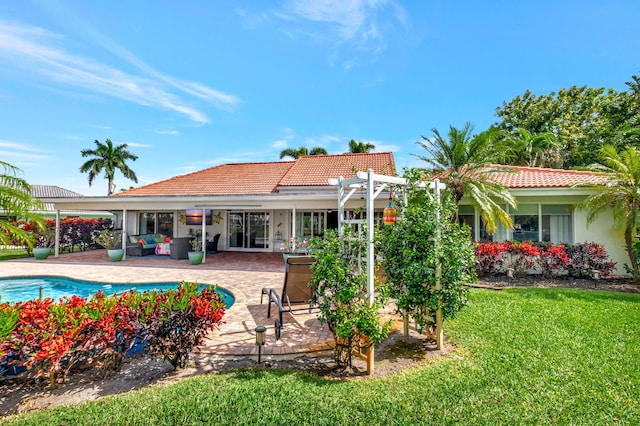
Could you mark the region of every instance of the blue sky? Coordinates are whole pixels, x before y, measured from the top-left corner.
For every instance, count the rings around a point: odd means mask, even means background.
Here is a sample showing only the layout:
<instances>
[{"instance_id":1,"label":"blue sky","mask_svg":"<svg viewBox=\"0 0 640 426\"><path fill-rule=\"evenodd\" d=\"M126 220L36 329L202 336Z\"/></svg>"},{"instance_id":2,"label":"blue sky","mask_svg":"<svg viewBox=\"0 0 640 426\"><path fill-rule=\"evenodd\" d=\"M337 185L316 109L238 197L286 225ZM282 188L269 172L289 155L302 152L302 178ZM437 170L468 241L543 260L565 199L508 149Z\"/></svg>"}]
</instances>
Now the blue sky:
<instances>
[{"instance_id":1,"label":"blue sky","mask_svg":"<svg viewBox=\"0 0 640 426\"><path fill-rule=\"evenodd\" d=\"M108 182L100 177L89 188L86 175L79 172L82 149L93 148L95 139L129 144L129 149L140 158L129 164L139 177L138 186L228 162L277 161L282 148L323 146L329 153L347 152L349 139L372 142L378 151L393 151L398 169L421 164L412 154L424 154L416 142L436 128L445 133L450 125L459 127L470 120L480 132L496 121L495 108L528 90L541 95L574 85L626 90L625 81L640 73L638 50L640 43L640 4L637 0L613 1L434 1L352 0L292 1L102 1L24 0L0 3L0 159L20 167L28 183L57 185L88 195L106 195ZM117 189L136 185L116 174Z\"/></svg>"}]
</instances>

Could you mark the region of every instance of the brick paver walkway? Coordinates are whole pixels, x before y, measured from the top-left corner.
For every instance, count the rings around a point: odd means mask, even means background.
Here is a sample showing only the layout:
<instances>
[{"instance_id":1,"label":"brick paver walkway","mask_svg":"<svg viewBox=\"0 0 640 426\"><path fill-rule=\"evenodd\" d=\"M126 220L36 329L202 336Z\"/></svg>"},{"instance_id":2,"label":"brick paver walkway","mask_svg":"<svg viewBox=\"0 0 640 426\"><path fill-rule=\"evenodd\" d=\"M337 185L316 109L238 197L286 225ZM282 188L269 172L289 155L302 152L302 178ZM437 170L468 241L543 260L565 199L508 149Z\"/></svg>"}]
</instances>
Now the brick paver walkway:
<instances>
[{"instance_id":1,"label":"brick paver walkway","mask_svg":"<svg viewBox=\"0 0 640 426\"><path fill-rule=\"evenodd\" d=\"M0 277L52 275L101 282L136 283L170 281L192 281L204 284L216 284L232 292L236 302L226 313L224 318L226 322L220 329L209 336L201 350L205 354L247 356L257 355L254 330L257 325L267 326L266 344L262 353L267 358L287 355L316 353L330 350L333 343L332 335L326 326L320 326L315 313L309 314L306 310L294 315L285 314L281 339L276 341L273 329L275 317L267 319L267 304L260 304L261 288L272 287L281 292L284 276L284 265L281 253L260 253L222 252L207 256L205 263L198 265L191 265L188 260L176 260L160 256L128 257L121 262L110 262L104 249L80 253L62 254L56 258L52 256L45 260L30 258L0 261Z\"/></svg>"}]
</instances>

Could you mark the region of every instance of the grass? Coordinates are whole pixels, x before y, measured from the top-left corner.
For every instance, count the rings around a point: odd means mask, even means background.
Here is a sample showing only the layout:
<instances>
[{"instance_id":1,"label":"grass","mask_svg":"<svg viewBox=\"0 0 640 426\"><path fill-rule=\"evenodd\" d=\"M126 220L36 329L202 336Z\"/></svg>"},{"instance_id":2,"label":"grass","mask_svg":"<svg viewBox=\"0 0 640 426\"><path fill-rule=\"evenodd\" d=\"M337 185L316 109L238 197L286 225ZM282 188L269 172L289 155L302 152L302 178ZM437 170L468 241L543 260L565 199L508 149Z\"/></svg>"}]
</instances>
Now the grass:
<instances>
[{"instance_id":1,"label":"grass","mask_svg":"<svg viewBox=\"0 0 640 426\"><path fill-rule=\"evenodd\" d=\"M25 250L10 249L12 250L0 250L0 261L28 257L28 252Z\"/></svg>"},{"instance_id":2,"label":"grass","mask_svg":"<svg viewBox=\"0 0 640 426\"><path fill-rule=\"evenodd\" d=\"M445 329L459 347L450 356L433 360L421 367L389 378L366 381L331 381L291 370L247 369L197 377L167 386L157 386L76 406L62 407L3 419L5 425L64 425L270 424L323 425L346 424L376 424L387 425L433 424L639 424L640 418L640 295L582 290L529 288L500 291L472 290L470 304Z\"/></svg>"}]
</instances>

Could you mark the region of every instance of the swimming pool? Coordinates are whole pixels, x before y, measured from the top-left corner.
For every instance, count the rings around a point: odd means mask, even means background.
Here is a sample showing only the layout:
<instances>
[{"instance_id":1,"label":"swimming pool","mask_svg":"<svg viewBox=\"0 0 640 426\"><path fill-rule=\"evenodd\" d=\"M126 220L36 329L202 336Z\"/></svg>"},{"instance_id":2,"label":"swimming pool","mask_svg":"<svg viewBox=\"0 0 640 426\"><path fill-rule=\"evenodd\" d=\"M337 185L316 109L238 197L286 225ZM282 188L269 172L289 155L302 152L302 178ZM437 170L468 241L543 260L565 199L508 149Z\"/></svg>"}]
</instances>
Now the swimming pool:
<instances>
[{"instance_id":1,"label":"swimming pool","mask_svg":"<svg viewBox=\"0 0 640 426\"><path fill-rule=\"evenodd\" d=\"M76 295L82 297L89 297L101 290L108 295L134 289L138 292L157 290L169 290L178 286L178 282L130 283L102 283L78 280L66 277L48 276L35 276L33 277L22 277L0 278L0 302L14 302L30 300L39 298L40 289L42 285L43 297L50 297L56 300L64 296ZM233 294L224 288L218 287L217 291L221 296L226 305L227 309L231 307L235 301ZM207 286L201 285L201 289Z\"/></svg>"}]
</instances>

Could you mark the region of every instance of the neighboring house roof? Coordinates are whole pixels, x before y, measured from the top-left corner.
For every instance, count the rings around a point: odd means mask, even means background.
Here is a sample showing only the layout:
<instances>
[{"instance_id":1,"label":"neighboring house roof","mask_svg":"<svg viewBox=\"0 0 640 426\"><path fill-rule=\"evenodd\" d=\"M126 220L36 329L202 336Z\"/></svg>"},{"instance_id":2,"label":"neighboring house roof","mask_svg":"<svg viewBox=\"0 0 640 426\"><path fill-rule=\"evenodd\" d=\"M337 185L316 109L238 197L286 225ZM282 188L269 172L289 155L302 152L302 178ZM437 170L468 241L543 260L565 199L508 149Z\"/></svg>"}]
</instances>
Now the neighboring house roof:
<instances>
[{"instance_id":1,"label":"neighboring house roof","mask_svg":"<svg viewBox=\"0 0 640 426\"><path fill-rule=\"evenodd\" d=\"M509 166L494 165L495 168L512 170L501 172L492 172L488 174L490 178L508 188L557 188L570 187L577 184L594 183L603 183L607 178L601 173L586 171L579 171L556 169L531 167Z\"/></svg>"},{"instance_id":2,"label":"neighboring house roof","mask_svg":"<svg viewBox=\"0 0 640 426\"><path fill-rule=\"evenodd\" d=\"M83 197L83 195L79 193L57 186L51 185L31 185L31 196L38 199L47 198L74 198ZM56 207L51 203L44 203L44 212L54 212Z\"/></svg>"},{"instance_id":3,"label":"neighboring house roof","mask_svg":"<svg viewBox=\"0 0 640 426\"><path fill-rule=\"evenodd\" d=\"M307 156L301 157L294 161L224 164L196 172L171 178L163 181L117 193L112 196L169 196L202 195L221 195L242 194L249 195L277 193L280 188L302 186L328 186L328 180L339 176L348 177L354 176L356 171L365 171L371 168L375 173L395 175L395 167L392 153L369 153L367 154L350 154Z\"/></svg>"},{"instance_id":4,"label":"neighboring house roof","mask_svg":"<svg viewBox=\"0 0 640 426\"><path fill-rule=\"evenodd\" d=\"M51 185L31 185L31 193L32 197L37 198L54 198L77 197L82 197L83 195L79 193L57 186Z\"/></svg>"}]
</instances>

